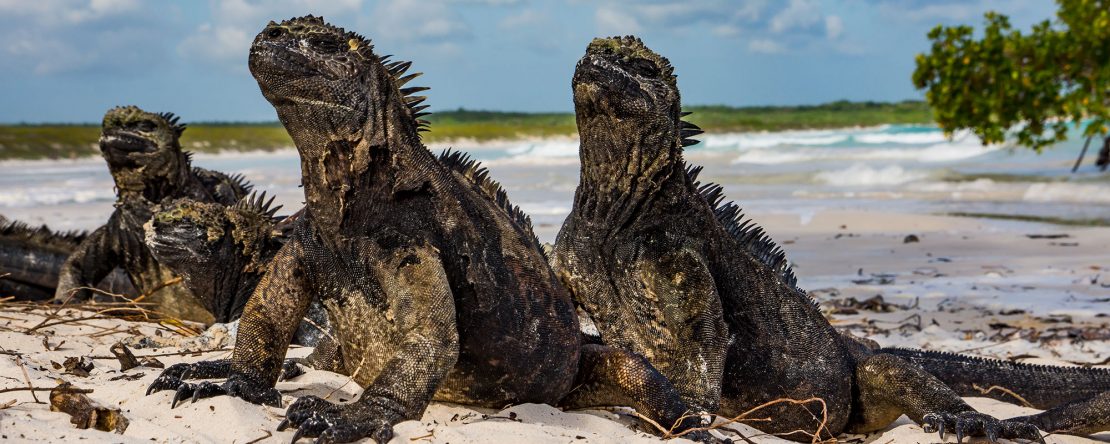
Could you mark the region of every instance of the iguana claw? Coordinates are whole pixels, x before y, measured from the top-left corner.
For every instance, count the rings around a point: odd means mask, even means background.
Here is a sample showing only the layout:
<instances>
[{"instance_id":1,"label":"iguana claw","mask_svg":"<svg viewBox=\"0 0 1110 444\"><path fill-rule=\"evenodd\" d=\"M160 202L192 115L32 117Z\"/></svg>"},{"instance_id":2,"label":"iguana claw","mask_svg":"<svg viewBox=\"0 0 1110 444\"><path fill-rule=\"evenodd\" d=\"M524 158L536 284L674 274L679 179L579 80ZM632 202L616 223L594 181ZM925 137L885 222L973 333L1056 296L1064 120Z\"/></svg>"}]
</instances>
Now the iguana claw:
<instances>
[{"instance_id":1,"label":"iguana claw","mask_svg":"<svg viewBox=\"0 0 1110 444\"><path fill-rule=\"evenodd\" d=\"M945 440L946 430L954 430L958 443L963 441L964 437L983 436L990 442L995 443L1000 438L1013 440L1020 439L1044 444L1044 440L1039 430L1036 426L1025 422L1013 420L1000 420L988 415L972 411L967 411L954 414L942 413L933 413L925 415L922 419L922 426L925 431L931 433L935 431L939 432L940 440Z\"/></svg>"},{"instance_id":2,"label":"iguana claw","mask_svg":"<svg viewBox=\"0 0 1110 444\"><path fill-rule=\"evenodd\" d=\"M370 438L379 443L386 443L394 436L391 424L374 413L375 409L358 404L338 405L314 396L305 396L296 401L287 409L286 419L279 424L278 432L294 426L297 430L293 438L294 443L303 437L316 438L316 443L341 443L357 441L364 438Z\"/></svg>"},{"instance_id":3,"label":"iguana claw","mask_svg":"<svg viewBox=\"0 0 1110 444\"><path fill-rule=\"evenodd\" d=\"M171 409L175 408L178 403L184 400L192 397L194 391L195 385L190 383L186 383L182 382L178 387L172 400L171 401Z\"/></svg>"}]
</instances>

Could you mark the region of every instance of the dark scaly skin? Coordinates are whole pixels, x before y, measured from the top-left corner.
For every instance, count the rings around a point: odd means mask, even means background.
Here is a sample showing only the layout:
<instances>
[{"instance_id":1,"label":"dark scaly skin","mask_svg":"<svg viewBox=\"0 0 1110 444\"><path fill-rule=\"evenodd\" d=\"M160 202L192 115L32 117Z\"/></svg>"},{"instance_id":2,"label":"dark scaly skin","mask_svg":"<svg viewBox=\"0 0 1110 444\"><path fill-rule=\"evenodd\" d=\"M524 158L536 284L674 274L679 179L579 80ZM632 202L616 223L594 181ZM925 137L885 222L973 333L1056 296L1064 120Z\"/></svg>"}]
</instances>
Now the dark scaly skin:
<instances>
[{"instance_id":1,"label":"dark scaly skin","mask_svg":"<svg viewBox=\"0 0 1110 444\"><path fill-rule=\"evenodd\" d=\"M1059 433L1086 435L1110 430L1110 369L1102 368L1067 367L1027 364L941 352L896 348L886 348L877 351L898 356L919 366L945 383L962 396L988 397L1006 402L1028 404L1046 412L1022 418L1044 430ZM996 386L1007 390L989 390ZM1022 398L1017 400L1011 393Z\"/></svg>"},{"instance_id":2,"label":"dark scaly skin","mask_svg":"<svg viewBox=\"0 0 1110 444\"><path fill-rule=\"evenodd\" d=\"M159 263L183 278L185 285L207 310L215 316L215 322L226 323L239 319L248 299L257 286L270 262L288 238L287 228L302 214L298 213L288 217L274 217L281 206L273 207L273 197L267 201L265 193L253 193L232 206L181 199L155 206L153 218L145 225L145 243ZM295 336L294 343L313 347L330 333L328 320L322 306L315 304Z\"/></svg>"},{"instance_id":3,"label":"dark scaly skin","mask_svg":"<svg viewBox=\"0 0 1110 444\"><path fill-rule=\"evenodd\" d=\"M742 222L736 205L721 205L721 187L696 183L697 169L686 170L681 151L700 130L681 120L680 98L670 64L633 37L594 40L578 64L572 83L580 138L581 178L573 208L557 238L553 260L557 273L600 330L603 342L643 355L681 390L686 401L730 418L763 403L782 398L823 398L829 415L821 439L845 432L867 432L884 428L902 414L920 424L963 435L983 435L1040 440L1036 427L1024 422L999 420L975 412L958 394L925 371L893 355L876 353L861 343L836 332L805 293L794 286L794 278L780 251L758 228ZM759 412L774 421L752 423L758 429L796 439L811 439L797 430L815 432L821 420L820 405L779 405Z\"/></svg>"},{"instance_id":4,"label":"dark scaly skin","mask_svg":"<svg viewBox=\"0 0 1110 444\"><path fill-rule=\"evenodd\" d=\"M54 232L45 226L33 227L18 221L10 221L0 215L0 298L14 296L16 300L42 301L52 299L56 291L59 273L65 260L88 234L84 232ZM97 288L106 293L135 296L136 292L125 274L117 268L105 278Z\"/></svg>"},{"instance_id":5,"label":"dark scaly skin","mask_svg":"<svg viewBox=\"0 0 1110 444\"><path fill-rule=\"evenodd\" d=\"M287 242L276 255L243 312L236 347L223 384L186 384L190 368L168 370L149 389L178 388L175 400L229 394L251 402L280 405L280 394L273 388L296 322L315 298L323 303L334 326L346 371L365 390L357 401L339 406L311 396L293 402L280 429L297 427L296 437L319 437L318 442L348 442L367 437L383 443L391 438L393 423L419 418L431 399L488 407L533 402L579 407L610 404L630 405L664 425L673 423L687 410L672 386L640 357L606 347L581 345L573 304L552 273L527 222L480 167L459 156L445 155L441 164L418 140L423 97L410 96L423 88L406 88L408 62L385 63L367 40L310 16L269 24L253 41L249 68L299 149L307 207ZM199 368L222 370L220 363L200 363Z\"/></svg>"},{"instance_id":6,"label":"dark scaly skin","mask_svg":"<svg viewBox=\"0 0 1110 444\"><path fill-rule=\"evenodd\" d=\"M241 179L191 166L188 153L182 151L178 139L185 128L173 115L149 113L133 106L113 108L106 113L103 121L100 147L114 180L117 192L116 208L105 225L92 232L80 243L62 267L54 301L61 303L87 300L92 294L85 287L95 286L115 267L123 268L139 291L148 296L144 301L153 303L153 310L178 318L208 323L215 318L194 299L185 285L163 285L175 276L156 261L144 243L143 225L151 218L154 206L160 202L181 198L232 205L247 194L249 188Z\"/></svg>"},{"instance_id":7,"label":"dark scaly skin","mask_svg":"<svg viewBox=\"0 0 1110 444\"><path fill-rule=\"evenodd\" d=\"M280 208L271 208L254 194L229 207L218 203L180 199L155 206L153 218L145 225L145 242L158 263L179 275L197 300L215 317L215 322L225 323L238 319L247 300L257 285L270 261L284 243L274 232L274 213Z\"/></svg>"}]
</instances>

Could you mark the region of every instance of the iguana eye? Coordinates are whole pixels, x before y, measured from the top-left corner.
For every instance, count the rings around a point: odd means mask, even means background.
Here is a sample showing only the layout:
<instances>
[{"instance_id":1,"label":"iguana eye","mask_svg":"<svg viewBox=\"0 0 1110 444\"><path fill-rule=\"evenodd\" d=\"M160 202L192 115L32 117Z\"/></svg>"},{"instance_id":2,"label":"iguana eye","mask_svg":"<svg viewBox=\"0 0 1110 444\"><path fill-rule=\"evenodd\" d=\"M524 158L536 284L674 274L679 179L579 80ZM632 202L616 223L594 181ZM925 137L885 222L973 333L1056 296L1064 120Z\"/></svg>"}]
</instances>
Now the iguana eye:
<instances>
[{"instance_id":1,"label":"iguana eye","mask_svg":"<svg viewBox=\"0 0 1110 444\"><path fill-rule=\"evenodd\" d=\"M266 37L271 38L271 39L279 37L284 33L283 28L277 27L275 27L270 29L265 33Z\"/></svg>"},{"instance_id":2,"label":"iguana eye","mask_svg":"<svg viewBox=\"0 0 1110 444\"><path fill-rule=\"evenodd\" d=\"M637 58L629 61L629 66L632 71L642 76L649 77L656 77L660 74L658 68L654 62L641 58Z\"/></svg>"},{"instance_id":3,"label":"iguana eye","mask_svg":"<svg viewBox=\"0 0 1110 444\"><path fill-rule=\"evenodd\" d=\"M314 37L307 40L310 46L318 51L326 53L333 53L338 52L340 47L337 41L333 39L322 37Z\"/></svg>"},{"instance_id":4,"label":"iguana eye","mask_svg":"<svg viewBox=\"0 0 1110 444\"><path fill-rule=\"evenodd\" d=\"M150 132L154 130L157 126L155 123L149 120L142 120L132 125L133 128L143 132Z\"/></svg>"}]
</instances>

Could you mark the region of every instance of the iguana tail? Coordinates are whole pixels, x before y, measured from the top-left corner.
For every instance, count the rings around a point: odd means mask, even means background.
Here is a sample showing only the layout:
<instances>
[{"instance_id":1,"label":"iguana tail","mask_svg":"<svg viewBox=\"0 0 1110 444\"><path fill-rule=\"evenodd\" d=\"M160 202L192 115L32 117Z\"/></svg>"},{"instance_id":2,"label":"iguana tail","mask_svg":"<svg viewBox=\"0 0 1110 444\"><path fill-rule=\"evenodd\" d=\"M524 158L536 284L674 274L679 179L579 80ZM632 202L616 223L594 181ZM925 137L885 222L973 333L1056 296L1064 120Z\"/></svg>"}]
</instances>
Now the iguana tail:
<instances>
[{"instance_id":1,"label":"iguana tail","mask_svg":"<svg viewBox=\"0 0 1110 444\"><path fill-rule=\"evenodd\" d=\"M900 348L882 348L877 352L895 355L920 366L927 372L944 382L962 396L986 397L1017 404L1027 405L1040 409L1047 409L1070 402L1088 399L1110 391L1110 368L1069 367L1026 364L950 353Z\"/></svg>"},{"instance_id":2,"label":"iguana tail","mask_svg":"<svg viewBox=\"0 0 1110 444\"><path fill-rule=\"evenodd\" d=\"M21 222L8 220L0 215L0 298L14 296L16 300L43 301L53 299L61 268L67 258L85 236L85 232L54 232L46 227L33 227ZM135 291L126 275L119 270L115 270L97 287L108 292L133 296Z\"/></svg>"}]
</instances>

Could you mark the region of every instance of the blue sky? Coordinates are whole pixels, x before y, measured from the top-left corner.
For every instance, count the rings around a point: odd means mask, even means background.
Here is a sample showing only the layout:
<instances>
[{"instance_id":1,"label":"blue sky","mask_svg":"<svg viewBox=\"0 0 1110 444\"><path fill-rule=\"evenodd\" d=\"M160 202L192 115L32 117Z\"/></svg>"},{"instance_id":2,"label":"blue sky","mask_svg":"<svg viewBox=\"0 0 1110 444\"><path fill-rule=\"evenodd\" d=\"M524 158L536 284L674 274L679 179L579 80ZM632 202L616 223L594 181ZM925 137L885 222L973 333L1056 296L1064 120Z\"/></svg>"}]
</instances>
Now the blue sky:
<instances>
[{"instance_id":1,"label":"blue sky","mask_svg":"<svg viewBox=\"0 0 1110 444\"><path fill-rule=\"evenodd\" d=\"M684 104L770 105L815 104L841 99L885 101L922 98L910 83L914 55L928 48L925 32L938 23L980 25L983 11L996 10L1010 15L1015 26L1025 27L1053 16L1055 4L1047 0L643 0L238 0L214 1L64 0L0 0L0 122L96 122L108 107L132 103L154 111L174 111L187 121L276 119L245 67L249 43L268 21L312 13L373 39L379 52L414 61L414 68L426 74L416 83L431 87L429 103L433 110L458 108L530 111L572 111L569 84L573 68L591 37L634 33L675 64Z\"/></svg>"}]
</instances>

